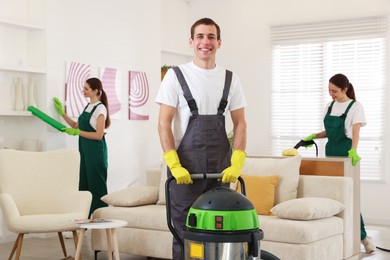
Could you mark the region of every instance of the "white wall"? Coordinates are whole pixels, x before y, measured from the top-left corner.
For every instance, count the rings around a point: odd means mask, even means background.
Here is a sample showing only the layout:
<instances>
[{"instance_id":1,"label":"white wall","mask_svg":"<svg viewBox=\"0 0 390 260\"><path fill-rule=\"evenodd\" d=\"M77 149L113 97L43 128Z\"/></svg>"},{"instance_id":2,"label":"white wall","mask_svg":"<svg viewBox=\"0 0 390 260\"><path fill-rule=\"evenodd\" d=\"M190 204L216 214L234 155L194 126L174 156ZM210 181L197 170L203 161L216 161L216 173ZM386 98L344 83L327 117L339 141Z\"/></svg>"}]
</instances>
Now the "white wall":
<instances>
[{"instance_id":1,"label":"white wall","mask_svg":"<svg viewBox=\"0 0 390 260\"><path fill-rule=\"evenodd\" d=\"M90 64L94 67L109 67L121 70L122 76L122 120L113 120L106 136L108 147L109 158L108 187L109 191L115 191L131 185L139 185L145 181L144 173L148 167L158 166L161 152L157 136L156 113L157 105L154 104L154 98L160 82L159 72L160 64L160 24L161 10L160 1L150 0L119 0L115 1L93 0L84 1L72 0L68 1L52 0L47 2L47 38L48 72L47 109L52 115L56 115L51 99L56 96L64 101L65 61L74 61ZM127 102L128 98L128 70L146 72L150 89L150 94L147 107L144 112L150 116L150 120L146 121L128 120ZM48 133L47 146L49 150L67 147L77 149L77 138L68 136L56 131Z\"/></svg>"},{"instance_id":2,"label":"white wall","mask_svg":"<svg viewBox=\"0 0 390 260\"><path fill-rule=\"evenodd\" d=\"M183 31L188 32L192 23L201 17L209 17L213 19L220 25L222 33L222 45L217 57L218 64L231 69L239 75L244 86L249 105L246 112L248 127L248 139L247 152L251 155L261 155L268 154L272 145L269 141L270 131L269 127L270 117L269 105L271 65L270 54L270 25L300 22L306 22L336 19L342 19L365 16L389 14L390 6L390 0L374 0L370 1L362 0L324 0L320 1L302 0L289 1L281 0L264 1L250 0L239 1L231 0L191 0L187 1L177 0L169 0L169 7L180 2L184 5L178 19L183 19L181 23L173 19L181 11L174 9L165 8L162 16L164 21L162 48L184 51L187 46L188 35L184 35ZM390 197L390 185L386 183L376 183L362 182L361 189L361 198L362 212L366 222L390 225L390 207L388 203L379 206L378 200ZM384 171L387 179L390 159L390 154L384 150ZM386 119L386 133L389 129L389 115ZM385 147L390 147L387 139ZM187 13L186 17L182 18L183 13ZM308 133L315 130L308 130Z\"/></svg>"},{"instance_id":3,"label":"white wall","mask_svg":"<svg viewBox=\"0 0 390 260\"><path fill-rule=\"evenodd\" d=\"M116 68L122 71L122 106L127 108L128 86L128 70L146 72L150 90L149 99L143 112L149 115L149 121L127 121L127 109L123 109L122 120L113 120L106 136L109 156L108 187L110 192L130 186L144 185L146 169L159 166L161 158L161 151L157 131L157 124L158 106L153 102L160 83L161 35L160 23L161 19L161 2L154 0L118 0L114 1L96 0L86 0L82 1L74 0L65 1L59 0L42 0L46 6L41 13L46 13L39 22L46 24L47 44L47 91L39 92L47 96L44 100L41 109L59 120L52 104L52 99L55 95L64 101L65 89L65 61L72 61L90 64L94 67L109 67ZM57 131L50 127L43 127L43 135L38 138L44 141L47 150L61 149L66 148L77 149L77 137L71 137ZM19 0L6 6L10 11L6 14L19 20L19 12L26 12L26 0ZM0 242L10 239L7 231L0 224ZM7 133L14 131L16 139L21 131L27 130L9 127ZM0 120L1 128L6 124L5 120ZM27 120L34 121L33 117ZM0 223L2 218L0 213Z\"/></svg>"}]
</instances>

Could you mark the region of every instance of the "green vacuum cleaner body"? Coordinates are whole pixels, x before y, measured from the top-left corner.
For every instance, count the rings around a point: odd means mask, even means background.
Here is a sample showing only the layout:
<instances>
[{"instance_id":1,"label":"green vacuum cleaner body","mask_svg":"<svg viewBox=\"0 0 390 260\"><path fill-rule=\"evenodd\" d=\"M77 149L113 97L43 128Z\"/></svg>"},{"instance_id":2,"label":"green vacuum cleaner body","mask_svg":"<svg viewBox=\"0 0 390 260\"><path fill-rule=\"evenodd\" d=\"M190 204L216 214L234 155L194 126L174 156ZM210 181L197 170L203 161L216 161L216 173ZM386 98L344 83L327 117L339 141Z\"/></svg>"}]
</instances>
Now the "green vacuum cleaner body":
<instances>
[{"instance_id":1,"label":"green vacuum cleaner body","mask_svg":"<svg viewBox=\"0 0 390 260\"><path fill-rule=\"evenodd\" d=\"M238 260L252 259L259 256L260 248L260 241L263 237L263 234L259 227L258 215L253 205L244 195L226 187L220 187L211 190L201 195L193 204L188 213L184 233L184 238L185 260L215 259Z\"/></svg>"}]
</instances>

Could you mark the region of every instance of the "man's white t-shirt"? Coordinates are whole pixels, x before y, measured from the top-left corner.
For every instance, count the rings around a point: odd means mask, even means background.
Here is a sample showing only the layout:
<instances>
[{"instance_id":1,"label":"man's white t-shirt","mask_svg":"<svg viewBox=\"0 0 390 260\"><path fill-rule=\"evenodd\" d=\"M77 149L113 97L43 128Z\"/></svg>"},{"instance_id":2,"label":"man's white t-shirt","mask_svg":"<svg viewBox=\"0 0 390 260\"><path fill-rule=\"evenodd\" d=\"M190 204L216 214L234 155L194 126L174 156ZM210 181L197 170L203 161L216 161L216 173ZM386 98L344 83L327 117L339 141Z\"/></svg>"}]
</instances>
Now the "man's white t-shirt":
<instances>
[{"instance_id":1,"label":"man's white t-shirt","mask_svg":"<svg viewBox=\"0 0 390 260\"><path fill-rule=\"evenodd\" d=\"M218 108L223 94L226 72L224 68L217 66L213 69L202 69L191 62L179 66L190 89L192 95L196 102L199 115L216 115L218 112ZM176 150L185 133L191 114L190 110L183 94L183 91L179 82L173 69L169 69L162 82L155 101L159 104L164 104L176 108L176 112L173 124L173 131ZM241 83L237 75L233 73L231 84L228 97L228 103L225 112L247 107L247 102L243 93Z\"/></svg>"},{"instance_id":2,"label":"man's white t-shirt","mask_svg":"<svg viewBox=\"0 0 390 260\"><path fill-rule=\"evenodd\" d=\"M99 101L93 104L89 104L85 111L89 113L92 111L95 106L97 106L97 107L92 115L90 119L90 124L96 131L97 120L98 116L102 114L104 117L105 119L107 116L107 110L105 106L103 104L98 106L97 105L102 103Z\"/></svg>"},{"instance_id":3,"label":"man's white t-shirt","mask_svg":"<svg viewBox=\"0 0 390 260\"><path fill-rule=\"evenodd\" d=\"M352 131L353 125L357 123L361 123L361 127L365 126L366 124L366 120L364 110L362 105L360 102L356 101L352 106L347 114L347 116L345 122L345 133L348 138L352 139ZM352 100L349 101L341 103L336 101L335 102L332 108L331 115L332 116L341 116L346 110L348 106ZM328 109L332 102L329 102L326 107L324 113L324 118L327 113Z\"/></svg>"}]
</instances>

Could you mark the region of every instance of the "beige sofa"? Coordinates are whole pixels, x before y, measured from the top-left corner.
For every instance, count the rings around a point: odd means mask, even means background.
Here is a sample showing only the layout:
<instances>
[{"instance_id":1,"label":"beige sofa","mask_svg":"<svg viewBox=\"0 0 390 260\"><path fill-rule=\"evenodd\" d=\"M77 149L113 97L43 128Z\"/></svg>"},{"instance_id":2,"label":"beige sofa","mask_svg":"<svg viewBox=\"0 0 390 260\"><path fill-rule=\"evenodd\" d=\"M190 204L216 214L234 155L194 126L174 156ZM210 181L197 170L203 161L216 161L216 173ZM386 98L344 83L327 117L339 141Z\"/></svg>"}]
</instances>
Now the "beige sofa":
<instances>
[{"instance_id":1,"label":"beige sofa","mask_svg":"<svg viewBox=\"0 0 390 260\"><path fill-rule=\"evenodd\" d=\"M346 259L354 255L353 248L354 235L353 228L353 183L351 177L305 176L299 175L301 157L264 158L247 158L242 174L260 176L279 175L279 181L276 187L274 197L276 206L271 210L276 214L281 216L269 215L259 215L260 227L264 233L264 237L261 241L261 249L268 251L282 259L319 260L325 260ZM105 200L112 206L96 210L93 216L101 218L122 219L128 221L128 225L118 230L119 251L123 253L167 259L171 259L172 236L167 227L164 190L165 176L164 170L158 169L153 169L148 172L148 187L130 188L107 195ZM105 233L98 230L92 230L92 249L96 251L107 251Z\"/></svg>"}]
</instances>

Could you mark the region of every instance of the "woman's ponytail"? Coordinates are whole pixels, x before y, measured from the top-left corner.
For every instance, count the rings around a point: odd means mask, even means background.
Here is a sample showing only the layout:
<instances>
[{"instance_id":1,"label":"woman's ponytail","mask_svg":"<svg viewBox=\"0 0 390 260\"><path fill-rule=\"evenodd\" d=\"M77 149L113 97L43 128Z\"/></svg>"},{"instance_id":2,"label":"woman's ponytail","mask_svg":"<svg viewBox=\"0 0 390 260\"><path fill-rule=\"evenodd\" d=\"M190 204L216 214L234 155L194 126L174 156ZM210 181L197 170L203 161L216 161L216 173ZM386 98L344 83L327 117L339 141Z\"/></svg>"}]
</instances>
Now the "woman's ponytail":
<instances>
[{"instance_id":1,"label":"woman's ponytail","mask_svg":"<svg viewBox=\"0 0 390 260\"><path fill-rule=\"evenodd\" d=\"M111 122L109 114L109 112L108 99L106 94L104 90L102 89L101 88L101 93L100 100L105 107L106 107L107 113L106 119L105 122L105 128L108 128L110 126Z\"/></svg>"}]
</instances>

